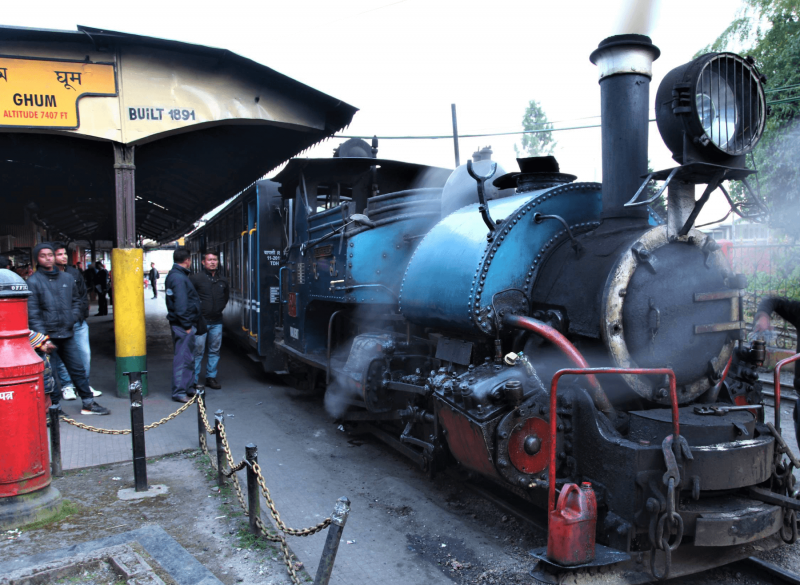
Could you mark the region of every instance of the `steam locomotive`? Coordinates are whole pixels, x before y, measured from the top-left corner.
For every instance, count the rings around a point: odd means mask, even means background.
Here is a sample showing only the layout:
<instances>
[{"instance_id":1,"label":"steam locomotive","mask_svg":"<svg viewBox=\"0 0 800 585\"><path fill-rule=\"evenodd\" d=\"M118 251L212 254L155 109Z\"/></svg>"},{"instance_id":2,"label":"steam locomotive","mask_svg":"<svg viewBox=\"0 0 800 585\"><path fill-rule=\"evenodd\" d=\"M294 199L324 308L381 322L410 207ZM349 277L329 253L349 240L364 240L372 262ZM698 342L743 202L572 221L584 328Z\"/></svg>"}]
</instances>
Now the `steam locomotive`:
<instances>
[{"instance_id":1,"label":"steam locomotive","mask_svg":"<svg viewBox=\"0 0 800 585\"><path fill-rule=\"evenodd\" d=\"M552 511L555 494L566 483L591 482L598 503L597 554L589 564L567 567L540 554L535 578L554 583L568 571L572 583L590 582L600 569L609 583L641 583L690 573L730 562L797 538L798 493L778 421L766 422L756 368L764 358L763 346L746 347L742 306L743 276L734 274L715 241L692 226L713 191L720 188L739 214L759 203L750 190L744 157L757 145L767 117L762 77L751 60L729 53L708 54L668 73L656 94L657 125L678 166L647 174L648 105L652 64L660 52L645 35L620 35L603 40L590 57L600 72L603 184L577 182L551 157L519 159L520 171L506 172L484 150L456 171L377 158L377 144L351 138L329 159L293 159L274 179L256 183L188 241L198 262L202 250L217 249L230 273L233 299L224 317L226 332L242 341L267 371L293 376L298 387L326 386L326 405L339 419L368 429L431 472L453 462L535 505ZM735 204L723 187L724 180L742 180L749 200ZM667 217L655 215L648 204L666 192Z\"/></svg>"}]
</instances>

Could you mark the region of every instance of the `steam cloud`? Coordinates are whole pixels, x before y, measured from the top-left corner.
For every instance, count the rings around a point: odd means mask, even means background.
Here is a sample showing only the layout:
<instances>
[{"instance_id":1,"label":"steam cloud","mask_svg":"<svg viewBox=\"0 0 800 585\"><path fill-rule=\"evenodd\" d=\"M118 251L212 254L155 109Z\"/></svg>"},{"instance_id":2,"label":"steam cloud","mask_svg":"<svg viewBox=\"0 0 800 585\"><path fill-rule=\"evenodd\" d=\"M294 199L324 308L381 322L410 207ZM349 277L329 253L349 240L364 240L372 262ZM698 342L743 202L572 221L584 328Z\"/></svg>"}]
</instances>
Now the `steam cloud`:
<instances>
[{"instance_id":1,"label":"steam cloud","mask_svg":"<svg viewBox=\"0 0 800 585\"><path fill-rule=\"evenodd\" d=\"M324 406L329 415L335 419L341 418L346 412L351 401L359 398L357 391L353 388L340 383L335 378L327 387L324 398Z\"/></svg>"},{"instance_id":2,"label":"steam cloud","mask_svg":"<svg viewBox=\"0 0 800 585\"><path fill-rule=\"evenodd\" d=\"M658 0L623 0L621 6L619 14L611 33L612 35L623 34L637 34L650 35L654 26L659 5Z\"/></svg>"}]
</instances>

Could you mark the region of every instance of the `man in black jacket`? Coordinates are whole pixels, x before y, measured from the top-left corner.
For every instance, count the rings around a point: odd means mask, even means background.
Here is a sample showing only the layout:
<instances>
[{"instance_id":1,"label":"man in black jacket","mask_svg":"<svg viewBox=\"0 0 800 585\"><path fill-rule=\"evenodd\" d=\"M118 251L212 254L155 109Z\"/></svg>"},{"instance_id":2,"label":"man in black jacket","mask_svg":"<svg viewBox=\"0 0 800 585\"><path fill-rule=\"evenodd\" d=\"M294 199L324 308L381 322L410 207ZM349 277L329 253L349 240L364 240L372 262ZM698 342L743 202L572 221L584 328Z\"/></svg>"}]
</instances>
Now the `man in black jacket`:
<instances>
[{"instance_id":1,"label":"man in black jacket","mask_svg":"<svg viewBox=\"0 0 800 585\"><path fill-rule=\"evenodd\" d=\"M102 262L98 261L95 263L96 269L93 280L95 289L98 294L98 313L94 316L104 316L108 315L108 306L107 299L109 275Z\"/></svg>"},{"instance_id":2,"label":"man in black jacket","mask_svg":"<svg viewBox=\"0 0 800 585\"><path fill-rule=\"evenodd\" d=\"M38 270L27 279L28 287L31 292L28 302L29 329L49 336L75 385L82 402L82 414L107 415L109 411L95 402L89 384L88 377L84 368L79 348L74 338L74 324L83 317L83 309L80 296L72 276L55 268L55 258L53 246L49 242L35 246L33 256L38 265ZM51 398L54 405L59 405L61 396L56 391Z\"/></svg>"},{"instance_id":3,"label":"man in black jacket","mask_svg":"<svg viewBox=\"0 0 800 585\"><path fill-rule=\"evenodd\" d=\"M155 262L151 262L151 268L149 272L149 279L153 295L152 297L153 299L157 298L157 282L160 276L158 271L155 266Z\"/></svg>"},{"instance_id":4,"label":"man in black jacket","mask_svg":"<svg viewBox=\"0 0 800 585\"><path fill-rule=\"evenodd\" d=\"M202 362L206 344L208 345L208 359L205 385L213 389L222 389L217 379L217 372L222 336L222 313L229 300L229 286L227 280L219 274L219 254L215 251L204 251L202 262L203 267L200 272L192 275L190 279L196 290L200 299L201 313L206 323L207 333L202 335L198 334L195 339L194 361L195 383L199 380Z\"/></svg>"},{"instance_id":5,"label":"man in black jacket","mask_svg":"<svg viewBox=\"0 0 800 585\"><path fill-rule=\"evenodd\" d=\"M81 271L68 265L69 256L67 246L61 242L52 242L55 253L55 267L63 272L71 275L76 280L76 287L81 298L81 317L74 326L74 338L80 351L87 379L90 379L90 370L91 352L89 343L89 326L86 320L89 315L89 300L86 285ZM75 387L63 362L58 354L54 353L51 357L52 364L61 382L62 397L66 400L72 400L76 399ZM98 396L103 393L90 386L93 396Z\"/></svg>"},{"instance_id":6,"label":"man in black jacket","mask_svg":"<svg viewBox=\"0 0 800 585\"><path fill-rule=\"evenodd\" d=\"M173 266L166 278L165 285L166 306L168 311L167 318L170 323L175 352L173 362L172 399L178 402L187 402L194 393L194 351L196 327L200 317L200 302L197 292L189 279L191 260L189 251L185 248L177 248L173 254Z\"/></svg>"}]
</instances>

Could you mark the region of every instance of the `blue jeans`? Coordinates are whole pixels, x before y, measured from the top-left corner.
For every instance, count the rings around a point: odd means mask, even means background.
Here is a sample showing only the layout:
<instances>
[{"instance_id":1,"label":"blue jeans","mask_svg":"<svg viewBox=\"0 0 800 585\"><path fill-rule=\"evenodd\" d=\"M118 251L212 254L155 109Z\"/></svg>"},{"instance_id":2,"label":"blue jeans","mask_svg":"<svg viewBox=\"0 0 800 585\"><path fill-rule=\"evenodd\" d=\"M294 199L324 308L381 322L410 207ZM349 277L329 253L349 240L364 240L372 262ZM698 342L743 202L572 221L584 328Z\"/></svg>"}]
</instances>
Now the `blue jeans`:
<instances>
[{"instance_id":1,"label":"blue jeans","mask_svg":"<svg viewBox=\"0 0 800 585\"><path fill-rule=\"evenodd\" d=\"M192 387L194 379L193 362L193 357L195 342L195 334L196 328L192 326L191 333L187 334L185 330L178 326L171 325L171 330L174 347L173 372L172 379L172 398L186 396L193 391Z\"/></svg>"},{"instance_id":2,"label":"blue jeans","mask_svg":"<svg viewBox=\"0 0 800 585\"><path fill-rule=\"evenodd\" d=\"M195 383L197 383L200 376L202 360L205 352L206 344L208 347L207 378L217 378L217 369L222 338L222 324L207 324L208 331L207 334L199 335L195 336L194 359L194 363Z\"/></svg>"},{"instance_id":3,"label":"blue jeans","mask_svg":"<svg viewBox=\"0 0 800 585\"><path fill-rule=\"evenodd\" d=\"M59 339L50 339L56 345L58 356L65 367L69 376L73 382L77 392L81 399L84 406L88 406L94 401L89 384L89 380L83 365L83 357L78 343L74 337ZM53 392L51 399L54 404L58 404L61 399L61 392ZM55 354L51 352L51 359Z\"/></svg>"},{"instance_id":4,"label":"blue jeans","mask_svg":"<svg viewBox=\"0 0 800 585\"><path fill-rule=\"evenodd\" d=\"M89 328L88 324L85 320L74 325L73 333L73 337L77 343L80 353L87 379L90 377L90 371L91 353L89 341ZM60 381L62 388L67 385L73 385L71 378L63 362L55 352L51 360Z\"/></svg>"}]
</instances>

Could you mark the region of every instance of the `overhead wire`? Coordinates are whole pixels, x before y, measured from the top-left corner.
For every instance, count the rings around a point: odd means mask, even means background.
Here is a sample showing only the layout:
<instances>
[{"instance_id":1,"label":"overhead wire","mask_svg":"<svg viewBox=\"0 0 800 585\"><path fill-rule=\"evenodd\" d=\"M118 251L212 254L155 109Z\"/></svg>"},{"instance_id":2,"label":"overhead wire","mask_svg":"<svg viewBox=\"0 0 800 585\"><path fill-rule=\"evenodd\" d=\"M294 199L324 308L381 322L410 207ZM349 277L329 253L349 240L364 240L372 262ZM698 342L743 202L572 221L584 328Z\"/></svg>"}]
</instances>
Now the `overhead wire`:
<instances>
[{"instance_id":1,"label":"overhead wire","mask_svg":"<svg viewBox=\"0 0 800 585\"><path fill-rule=\"evenodd\" d=\"M597 128L601 127L600 123L557 128L549 128L545 127L533 130L525 130L506 132L477 133L467 134L459 134L458 138L477 138L520 135ZM451 134L445 135L421 135L391 136L375 136L381 140L425 140L452 139L455 137ZM776 105L796 102L800 101L800 96L768 101L767 100L766 105ZM338 138L349 139L353 138L362 139L370 139L374 136L352 135L336 135L332 138ZM800 88L800 84L796 85L771 90L771 92ZM599 115L581 118L577 118L570 121L599 118ZM569 121L547 122L547 124L553 124L564 123ZM649 122L655 122L656 118L650 118Z\"/></svg>"},{"instance_id":2,"label":"overhead wire","mask_svg":"<svg viewBox=\"0 0 800 585\"><path fill-rule=\"evenodd\" d=\"M589 125L574 126L562 128L547 128L525 131L467 134L459 134L457 138L476 138L515 135L531 134L595 128L600 128L601 124L593 124ZM384 140L413 140L426 139L430 140L441 139L452 139L455 137L451 134L449 135L407 136L375 136L379 139ZM348 138L370 139L374 136L346 135L336 135L332 138ZM656 122L654 118L648 122Z\"/></svg>"}]
</instances>

